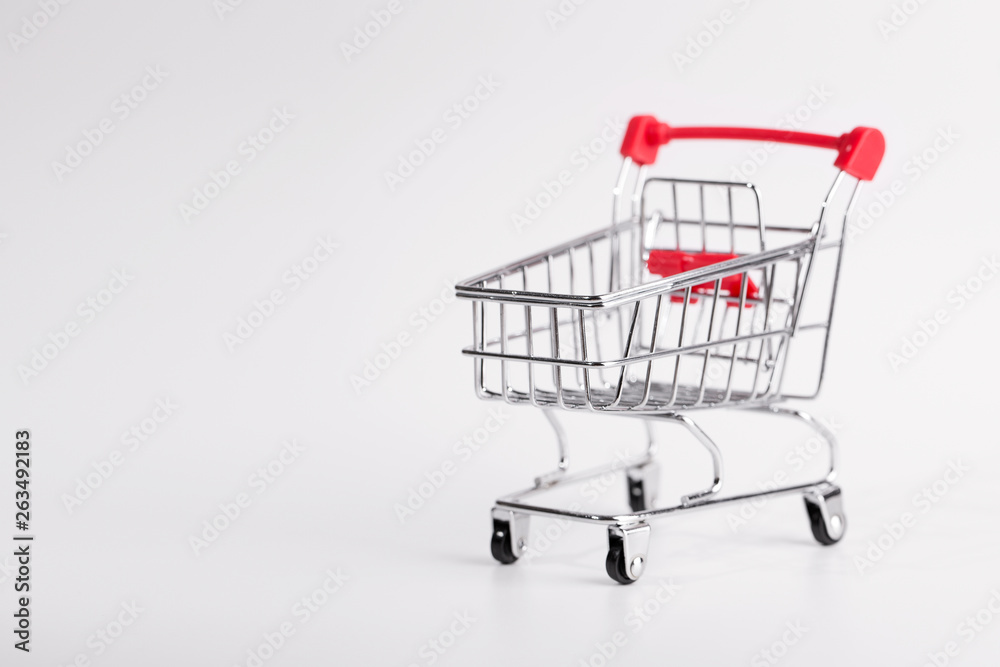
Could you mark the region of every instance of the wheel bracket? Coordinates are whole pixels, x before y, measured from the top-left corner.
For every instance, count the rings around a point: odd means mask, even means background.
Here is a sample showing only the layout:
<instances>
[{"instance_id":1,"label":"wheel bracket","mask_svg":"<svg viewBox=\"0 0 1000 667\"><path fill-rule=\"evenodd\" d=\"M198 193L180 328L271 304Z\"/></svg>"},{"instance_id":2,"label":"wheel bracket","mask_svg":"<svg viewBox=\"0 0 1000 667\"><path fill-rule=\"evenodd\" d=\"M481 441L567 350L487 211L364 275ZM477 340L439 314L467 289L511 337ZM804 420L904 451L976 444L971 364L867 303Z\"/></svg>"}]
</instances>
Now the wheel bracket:
<instances>
[{"instance_id":1,"label":"wheel bracket","mask_svg":"<svg viewBox=\"0 0 1000 667\"><path fill-rule=\"evenodd\" d=\"M530 526L530 516L526 514L516 512L502 508L494 507L492 510L492 519L503 522L507 525L510 532L510 542L514 557L517 558L521 557L527 550L527 543Z\"/></svg>"},{"instance_id":2,"label":"wheel bracket","mask_svg":"<svg viewBox=\"0 0 1000 667\"><path fill-rule=\"evenodd\" d=\"M609 545L615 538L622 542L626 575L633 581L637 580L642 574L645 568L650 538L650 526L644 522L635 524L610 526L608 530L609 536Z\"/></svg>"}]
</instances>

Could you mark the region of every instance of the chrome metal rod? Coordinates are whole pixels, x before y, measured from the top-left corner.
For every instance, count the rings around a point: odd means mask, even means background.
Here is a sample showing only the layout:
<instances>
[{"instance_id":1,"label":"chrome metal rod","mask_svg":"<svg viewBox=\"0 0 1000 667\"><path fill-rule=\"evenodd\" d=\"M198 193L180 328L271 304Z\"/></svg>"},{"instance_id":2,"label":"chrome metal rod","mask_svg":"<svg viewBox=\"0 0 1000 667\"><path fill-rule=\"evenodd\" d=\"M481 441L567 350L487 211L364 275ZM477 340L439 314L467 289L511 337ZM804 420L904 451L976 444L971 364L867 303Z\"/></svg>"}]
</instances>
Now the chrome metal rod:
<instances>
[{"instance_id":1,"label":"chrome metal rod","mask_svg":"<svg viewBox=\"0 0 1000 667\"><path fill-rule=\"evenodd\" d=\"M559 517L579 521L610 525L627 525L646 521L682 511L687 511L712 507L729 503L741 502L761 497L802 493L812 489L825 488L829 483L824 479L801 484L729 496L711 498L695 504L687 505L683 504L646 510L639 512L623 514L597 514L528 504L512 497L496 500L497 506L528 514L540 516ZM563 482L569 482L568 478Z\"/></svg>"},{"instance_id":2,"label":"chrome metal rod","mask_svg":"<svg viewBox=\"0 0 1000 667\"><path fill-rule=\"evenodd\" d=\"M686 506L704 502L716 495L722 488L723 475L724 473L722 455L717 445L695 422L685 415L663 415L662 418L680 423L704 446L711 456L713 468L713 483L706 489L686 495L681 498L681 505Z\"/></svg>"}]
</instances>

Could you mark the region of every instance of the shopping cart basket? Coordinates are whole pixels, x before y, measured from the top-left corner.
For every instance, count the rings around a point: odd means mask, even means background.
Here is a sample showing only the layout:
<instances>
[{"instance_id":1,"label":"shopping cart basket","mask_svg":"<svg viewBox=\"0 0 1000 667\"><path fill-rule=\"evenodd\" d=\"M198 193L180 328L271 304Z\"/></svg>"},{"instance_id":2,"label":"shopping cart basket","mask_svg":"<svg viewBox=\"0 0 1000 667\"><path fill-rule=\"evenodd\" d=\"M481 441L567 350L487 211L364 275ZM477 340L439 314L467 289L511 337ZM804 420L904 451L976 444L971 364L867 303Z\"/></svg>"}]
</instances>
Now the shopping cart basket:
<instances>
[{"instance_id":1,"label":"shopping cart basket","mask_svg":"<svg viewBox=\"0 0 1000 667\"><path fill-rule=\"evenodd\" d=\"M628 125L621 150L624 160L614 191L611 226L456 285L457 296L473 301L473 345L463 351L474 358L475 387L479 398L540 407L555 429L560 461L555 472L537 478L531 488L497 500L493 510L492 555L502 563L512 563L525 553L531 514L607 525L609 540L606 568L611 578L623 585L637 580L645 568L652 520L686 510L785 494L802 494L814 538L824 545L838 542L846 529L840 490L835 484L836 443L829 429L803 411L779 405L786 399L813 399L822 384L846 224L862 182L873 178L885 149L880 131L862 126L839 137L780 130L715 127L671 127L650 116L636 116ZM737 139L794 144L837 150L836 173L816 220L800 226L765 226L757 189L748 183L649 177L660 146L679 139ZM723 469L719 448L687 413L718 408L743 408L794 418L814 429L829 449L829 472L821 479L744 494L721 496ZM575 410L645 418L649 443L641 456L594 470L570 474L564 433L555 416L556 410ZM683 425L709 452L715 472L710 487L685 495L673 506L655 506L654 420ZM527 498L557 486L624 470L631 513L601 514L530 504ZM805 391L783 390L788 370L800 364L814 371ZM820 341L806 357L791 354L792 345L810 333ZM811 317L806 315L806 293L810 292Z\"/></svg>"}]
</instances>

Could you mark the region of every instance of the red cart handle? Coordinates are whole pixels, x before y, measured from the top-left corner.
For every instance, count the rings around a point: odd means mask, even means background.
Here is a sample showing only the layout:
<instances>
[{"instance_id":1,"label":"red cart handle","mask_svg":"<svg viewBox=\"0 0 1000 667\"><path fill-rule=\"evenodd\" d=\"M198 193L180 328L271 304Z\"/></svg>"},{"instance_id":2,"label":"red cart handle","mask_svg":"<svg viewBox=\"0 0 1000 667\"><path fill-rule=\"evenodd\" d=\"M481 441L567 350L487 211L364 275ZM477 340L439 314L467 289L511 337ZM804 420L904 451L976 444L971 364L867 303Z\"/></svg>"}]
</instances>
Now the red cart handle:
<instances>
[{"instance_id":1,"label":"red cart handle","mask_svg":"<svg viewBox=\"0 0 1000 667\"><path fill-rule=\"evenodd\" d=\"M622 143L621 154L642 166L655 162L659 147L674 139L728 139L778 142L837 150L838 154L834 166L861 180L872 180L879 166L884 153L885 143L882 133L877 129L859 126L850 132L837 136L773 129L763 129L728 127L674 127L658 122L654 116L635 116L630 121Z\"/></svg>"}]
</instances>

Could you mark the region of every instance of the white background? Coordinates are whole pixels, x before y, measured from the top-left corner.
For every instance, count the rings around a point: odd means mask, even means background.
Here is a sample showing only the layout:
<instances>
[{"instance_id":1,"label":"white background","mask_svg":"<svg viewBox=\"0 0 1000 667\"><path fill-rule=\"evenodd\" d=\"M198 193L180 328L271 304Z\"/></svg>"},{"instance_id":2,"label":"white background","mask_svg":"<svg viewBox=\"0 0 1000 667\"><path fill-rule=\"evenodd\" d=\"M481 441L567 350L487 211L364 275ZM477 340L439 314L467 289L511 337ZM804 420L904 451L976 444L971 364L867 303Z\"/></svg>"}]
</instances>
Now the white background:
<instances>
[{"instance_id":1,"label":"white background","mask_svg":"<svg viewBox=\"0 0 1000 667\"><path fill-rule=\"evenodd\" d=\"M178 665L247 665L267 634L289 621L296 631L265 664L608 664L771 664L758 652L782 641L788 622L808 629L794 645L775 648L785 665L921 664L956 641L950 664L993 665L1000 645L1000 618L969 634L958 627L1000 591L995 409L997 282L988 280L960 309L948 293L973 278L1000 245L995 213L998 7L990 2L907 2L908 15L887 2L586 3L556 22L557 3L452 3L410 0L365 48L348 59L342 49L387 3L246 2L221 16L210 0L165 3L71 2L23 42L11 41L40 10L35 2L16 0L3 10L0 290L3 410L0 414L0 535L12 534L14 431L32 430L33 650L28 656L12 649L13 561L0 559L1 664ZM472 395L468 303L450 303L451 283L605 225L618 157L610 144L582 172L573 154L634 113L652 113L669 123L772 126L797 111L802 130L838 134L861 124L881 128L889 144L881 171L860 202L866 210L899 179L903 191L847 247L827 385L809 410L838 426L849 533L835 548L813 543L800 499L776 498L736 529L726 508L655 524L648 571L637 585L618 587L602 571L607 539L600 527L532 522L558 538L528 561L502 568L489 558L489 510L495 497L522 486L555 463L551 435L536 410L505 408L508 419L476 455L464 461L452 447L484 424L490 407ZM733 489L750 488L790 467L785 457L809 435L766 420L718 415L705 426L724 446ZM832 169L824 152L782 147L759 171L767 211L780 220L785 202L804 202L812 216ZM662 173L725 179L749 157L750 144L698 144L662 150ZM584 463L642 443L634 424L584 417L567 422ZM666 428L664 497L702 485L708 470L695 444ZM574 181L532 224L518 231L512 221L560 170L570 170ZM242 492L253 501L209 546L196 554L189 540ZM439 126L447 139L395 190L384 176ZM247 340L231 350L225 339L274 288L286 299ZM450 460L458 470L403 523L394 507ZM305 450L259 495L248 479L292 438ZM186 222L180 211L232 159L242 170L204 210ZM412 341L370 385L356 391L350 380L402 333ZM319 236L340 245L295 291L281 276L311 254ZM69 174L53 166L106 117L115 127ZM252 162L238 147L268 124L276 107L295 117ZM292 608L338 570L349 578L305 624ZM153 413L158 398L180 406L133 452L120 438ZM114 101L141 83L148 66L168 74L125 119ZM492 77L499 87L456 127L444 114L476 90L480 77ZM135 277L89 322L77 305L100 295L117 268ZM893 367L889 360L939 310L947 319L907 363ZM927 510L913 499L958 461L970 469ZM35 377L18 371L74 321L81 328ZM65 500L117 450L124 460L80 505ZM95 638L132 601L144 611L110 646ZM622 507L625 487L619 479L596 506ZM449 632L456 612L476 619L453 644ZM907 511L917 522L896 539L886 531ZM868 568L858 565L878 540L892 546ZM426 328L418 309L437 308L443 294L449 305ZM608 661L599 653L620 631L625 642ZM679 587L668 603L654 598L664 580ZM637 632L634 608L656 610ZM927 151L934 164L915 170L912 158ZM429 640L450 644L432 657ZM823 468L818 456L801 474Z\"/></svg>"}]
</instances>

